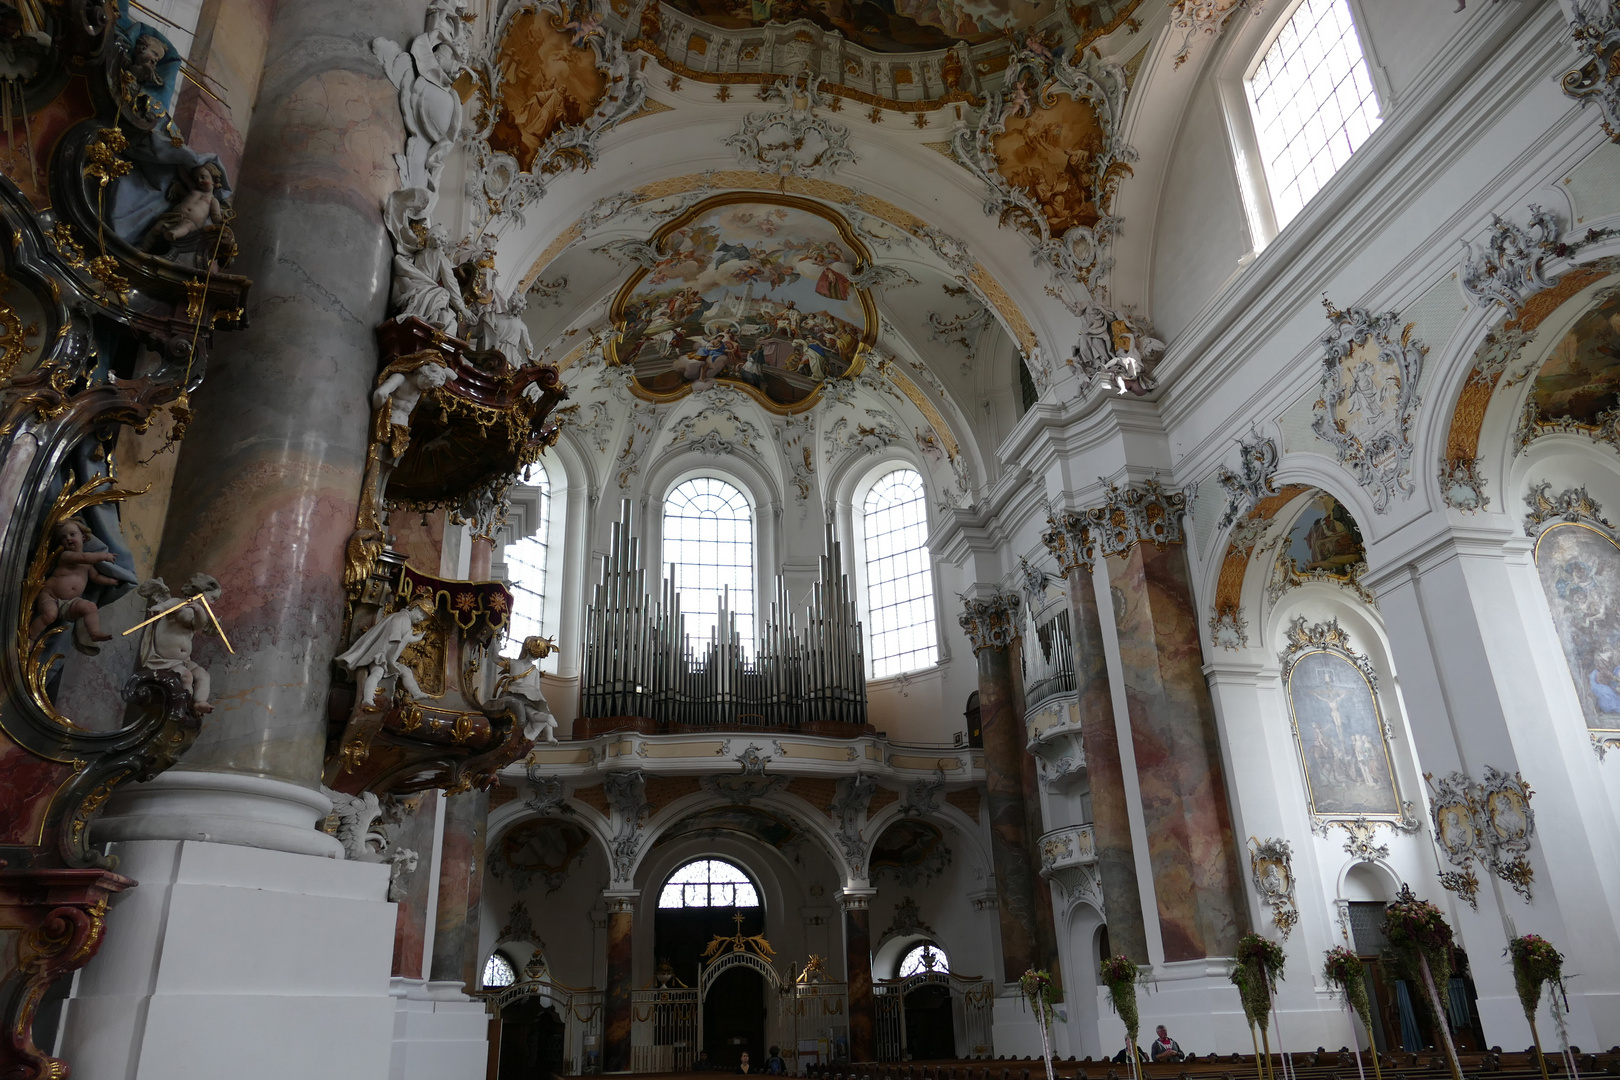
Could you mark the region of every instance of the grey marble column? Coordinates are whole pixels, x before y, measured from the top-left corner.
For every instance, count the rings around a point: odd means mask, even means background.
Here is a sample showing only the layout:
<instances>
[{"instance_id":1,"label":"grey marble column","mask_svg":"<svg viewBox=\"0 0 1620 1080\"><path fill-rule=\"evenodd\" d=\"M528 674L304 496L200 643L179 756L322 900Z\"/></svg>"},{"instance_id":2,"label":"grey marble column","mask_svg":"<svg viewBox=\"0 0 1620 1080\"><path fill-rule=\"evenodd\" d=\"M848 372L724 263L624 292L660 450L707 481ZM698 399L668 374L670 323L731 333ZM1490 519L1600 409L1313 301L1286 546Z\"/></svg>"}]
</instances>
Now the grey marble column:
<instances>
[{"instance_id":1,"label":"grey marble column","mask_svg":"<svg viewBox=\"0 0 1620 1080\"><path fill-rule=\"evenodd\" d=\"M378 365L374 329L386 314L392 252L381 218L382 201L399 182L392 157L403 145L404 129L395 92L369 45L379 35L406 42L423 28L425 0L279 0L271 23L265 63L235 195L241 256L236 269L254 279L246 332L221 337L202 388L191 400L196 416L180 453L158 571L173 583L201 569L223 585L218 612L236 654L199 637L199 659L212 670L214 711L178 769L135 798L151 803L152 787L209 787L211 799L252 797L237 813L280 818L283 811L265 808L279 788L317 788L323 762L330 671L344 616L342 577L345 543L354 523L368 434L368 393ZM161 807L129 810L147 821L138 827L109 820L108 839L199 838L181 824L155 822ZM284 847L262 833L243 840L215 827L210 840Z\"/></svg>"}]
</instances>

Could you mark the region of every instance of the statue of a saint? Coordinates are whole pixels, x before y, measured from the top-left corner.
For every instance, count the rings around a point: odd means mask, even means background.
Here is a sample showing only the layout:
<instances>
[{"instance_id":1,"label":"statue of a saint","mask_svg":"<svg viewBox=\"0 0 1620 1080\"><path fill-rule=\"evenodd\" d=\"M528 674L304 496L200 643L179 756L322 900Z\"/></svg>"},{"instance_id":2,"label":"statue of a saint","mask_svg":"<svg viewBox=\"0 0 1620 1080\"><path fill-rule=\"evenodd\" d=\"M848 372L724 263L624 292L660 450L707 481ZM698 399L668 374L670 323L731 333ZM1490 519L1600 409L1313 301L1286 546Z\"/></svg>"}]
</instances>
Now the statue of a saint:
<instances>
[{"instance_id":1,"label":"statue of a saint","mask_svg":"<svg viewBox=\"0 0 1620 1080\"><path fill-rule=\"evenodd\" d=\"M414 600L409 606L382 617L353 643L348 650L335 658L339 666L356 674L360 683L357 703L362 709L375 706L375 696L383 678L389 675L397 676L399 685L413 698L426 697L411 669L400 661L406 648L422 640L424 634L415 628L432 614L436 602L431 595Z\"/></svg>"}]
</instances>

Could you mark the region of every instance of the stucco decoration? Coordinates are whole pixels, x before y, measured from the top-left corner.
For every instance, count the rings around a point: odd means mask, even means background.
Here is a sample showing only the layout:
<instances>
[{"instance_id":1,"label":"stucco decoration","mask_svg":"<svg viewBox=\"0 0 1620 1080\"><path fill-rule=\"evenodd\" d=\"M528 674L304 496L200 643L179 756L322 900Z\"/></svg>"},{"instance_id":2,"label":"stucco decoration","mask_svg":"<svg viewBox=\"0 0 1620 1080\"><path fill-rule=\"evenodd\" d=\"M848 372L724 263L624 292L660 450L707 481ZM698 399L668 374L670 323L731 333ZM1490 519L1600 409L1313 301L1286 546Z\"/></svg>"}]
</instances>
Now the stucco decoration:
<instances>
[{"instance_id":1,"label":"stucco decoration","mask_svg":"<svg viewBox=\"0 0 1620 1080\"><path fill-rule=\"evenodd\" d=\"M1249 843L1252 882L1271 911L1273 921L1285 941L1300 917L1295 897L1295 884L1291 862L1291 846L1285 839L1269 838L1263 841L1251 836Z\"/></svg>"},{"instance_id":2,"label":"stucco decoration","mask_svg":"<svg viewBox=\"0 0 1620 1080\"><path fill-rule=\"evenodd\" d=\"M1529 295L1556 286L1558 278L1545 276L1544 263L1561 239L1561 227L1553 214L1535 205L1530 205L1530 228L1535 234L1494 214L1491 231L1478 252L1464 240L1465 255L1460 278L1463 290L1477 306L1489 307L1499 303L1517 317Z\"/></svg>"},{"instance_id":3,"label":"stucco decoration","mask_svg":"<svg viewBox=\"0 0 1620 1080\"><path fill-rule=\"evenodd\" d=\"M600 135L645 106L646 82L639 65L625 54L620 36L601 25L605 7L597 0L569 4L561 0L507 0L497 17L492 46L472 64L487 104L471 143L471 172L468 204L481 231L488 231L494 217L508 217L521 225L525 206L544 195L551 176L596 164Z\"/></svg>"},{"instance_id":4,"label":"stucco decoration","mask_svg":"<svg viewBox=\"0 0 1620 1080\"><path fill-rule=\"evenodd\" d=\"M855 164L857 155L848 147L849 129L817 114L816 110L828 104L818 89L823 79L807 70L791 79L782 79L762 91L762 100L778 102L778 108L748 113L737 132L724 141L737 152L741 165L768 173L806 178L830 176L843 164Z\"/></svg>"},{"instance_id":5,"label":"stucco decoration","mask_svg":"<svg viewBox=\"0 0 1620 1080\"><path fill-rule=\"evenodd\" d=\"M1200 35L1211 37L1218 35L1232 16L1241 8L1248 8L1253 12L1259 12L1264 0L1174 0L1171 6L1171 29L1184 35L1173 65L1178 68L1189 58L1194 39Z\"/></svg>"},{"instance_id":6,"label":"stucco decoration","mask_svg":"<svg viewBox=\"0 0 1620 1080\"><path fill-rule=\"evenodd\" d=\"M764 407L779 414L806 410L820 400L824 381L859 376L878 333L878 319L873 296L850 279L872 262L868 252L839 214L816 202L783 196L731 194L705 199L659 229L648 242L620 242L615 249L638 264L613 301L611 362L633 372L632 391L648 401L672 401L715 385L731 386L750 394Z\"/></svg>"},{"instance_id":7,"label":"stucco decoration","mask_svg":"<svg viewBox=\"0 0 1620 1080\"><path fill-rule=\"evenodd\" d=\"M1591 305L1554 346L1537 371L1514 437L1515 453L1519 453L1544 434L1571 433L1620 449L1620 285L1598 290Z\"/></svg>"},{"instance_id":8,"label":"stucco decoration","mask_svg":"<svg viewBox=\"0 0 1620 1080\"><path fill-rule=\"evenodd\" d=\"M1216 477L1217 482L1227 495L1227 504L1217 528L1224 530L1231 527L1265 496L1276 493L1274 478L1279 462L1279 451L1276 441L1251 430L1250 438L1238 440L1240 455L1239 470L1235 472L1223 465Z\"/></svg>"},{"instance_id":9,"label":"stucco decoration","mask_svg":"<svg viewBox=\"0 0 1620 1080\"><path fill-rule=\"evenodd\" d=\"M967 635L976 655L985 649L1004 650L1021 636L1021 598L1017 593L999 592L984 600L962 597L965 612L959 617L959 624Z\"/></svg>"},{"instance_id":10,"label":"stucco decoration","mask_svg":"<svg viewBox=\"0 0 1620 1080\"><path fill-rule=\"evenodd\" d=\"M1441 873L1441 885L1460 896L1477 910L1478 877L1473 868L1476 861L1503 880L1528 901L1532 900L1533 871L1526 858L1534 833L1534 813L1529 804L1534 792L1518 773L1508 774L1486 765L1482 782L1455 770L1443 777L1424 774L1431 791L1430 808L1436 845L1454 870Z\"/></svg>"},{"instance_id":11,"label":"stucco decoration","mask_svg":"<svg viewBox=\"0 0 1620 1080\"><path fill-rule=\"evenodd\" d=\"M603 787L611 809L610 821L615 833L609 843L613 884L629 887L633 880L633 875L645 838L644 825L654 806L645 799L645 776L640 770L621 770L604 774Z\"/></svg>"},{"instance_id":12,"label":"stucco decoration","mask_svg":"<svg viewBox=\"0 0 1620 1080\"><path fill-rule=\"evenodd\" d=\"M566 819L546 818L521 822L504 833L497 850L489 860L490 871L496 877L507 882L518 892L525 892L537 881L544 885L547 894L555 893L566 883L569 873L583 864L590 834L580 825ZM535 940L526 936L518 940Z\"/></svg>"},{"instance_id":13,"label":"stucco decoration","mask_svg":"<svg viewBox=\"0 0 1620 1080\"><path fill-rule=\"evenodd\" d=\"M837 784L837 794L828 807L835 826L834 836L854 878L864 880L866 876L866 842L862 833L872 795L877 789L876 777L868 774L858 773L853 776L841 778Z\"/></svg>"},{"instance_id":14,"label":"stucco decoration","mask_svg":"<svg viewBox=\"0 0 1620 1080\"><path fill-rule=\"evenodd\" d=\"M1106 251L1121 222L1112 214L1119 183L1130 174L1137 153L1123 141L1122 126L1128 82L1124 69L1090 52L1081 54L1078 65L1055 52L1038 37L1030 34L1011 58L1002 90L988 94L976 127L963 127L953 135L952 156L988 187L985 212L1031 237L1038 262L1048 263L1062 282L1082 282L1093 294L1099 293L1112 261Z\"/></svg>"},{"instance_id":15,"label":"stucco decoration","mask_svg":"<svg viewBox=\"0 0 1620 1080\"><path fill-rule=\"evenodd\" d=\"M1446 504L1454 509L1466 512L1476 512L1490 506L1490 496L1485 493L1486 480L1480 471L1482 463L1480 457L1450 459L1442 456L1439 461L1438 477L1443 498Z\"/></svg>"},{"instance_id":16,"label":"stucco decoration","mask_svg":"<svg viewBox=\"0 0 1620 1080\"><path fill-rule=\"evenodd\" d=\"M1189 496L1183 491L1164 491L1158 480L1151 479L1122 487L1104 481L1107 494L1103 505L1085 510L1088 526L1098 554L1103 556L1124 555L1138 542L1147 542L1161 547L1185 542L1184 517Z\"/></svg>"},{"instance_id":17,"label":"stucco decoration","mask_svg":"<svg viewBox=\"0 0 1620 1080\"><path fill-rule=\"evenodd\" d=\"M1562 77L1561 84L1564 93L1585 103L1597 103L1603 128L1613 142L1620 142L1620 3L1600 0L1572 0L1574 12L1569 31L1574 45L1583 58L1581 63Z\"/></svg>"},{"instance_id":18,"label":"stucco decoration","mask_svg":"<svg viewBox=\"0 0 1620 1080\"><path fill-rule=\"evenodd\" d=\"M1318 437L1334 446L1338 459L1370 494L1375 513L1388 513L1393 496L1410 497L1415 488L1410 476L1413 425L1419 400L1418 385L1427 348L1412 335L1413 323L1402 324L1394 311L1377 315L1361 307L1340 311L1324 300L1331 329L1320 339L1323 350L1321 396L1316 403L1312 429Z\"/></svg>"}]
</instances>

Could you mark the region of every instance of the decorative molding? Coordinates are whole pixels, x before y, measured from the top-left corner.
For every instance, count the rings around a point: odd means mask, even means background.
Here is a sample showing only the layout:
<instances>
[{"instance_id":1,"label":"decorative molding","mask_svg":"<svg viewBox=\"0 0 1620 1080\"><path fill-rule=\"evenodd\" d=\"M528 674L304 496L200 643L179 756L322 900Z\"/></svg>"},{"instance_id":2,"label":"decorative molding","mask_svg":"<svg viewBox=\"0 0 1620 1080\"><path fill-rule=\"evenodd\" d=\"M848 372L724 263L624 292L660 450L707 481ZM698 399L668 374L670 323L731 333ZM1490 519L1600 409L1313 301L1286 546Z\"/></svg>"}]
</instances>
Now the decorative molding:
<instances>
[{"instance_id":1,"label":"decorative molding","mask_svg":"<svg viewBox=\"0 0 1620 1080\"><path fill-rule=\"evenodd\" d=\"M1561 240L1561 227L1555 215L1536 205L1530 205L1530 226L1536 235L1494 214L1491 231L1479 252L1464 240L1465 255L1459 279L1463 290L1476 306L1488 308L1499 303L1517 318L1530 295L1556 285L1559 278L1544 276L1544 262Z\"/></svg>"},{"instance_id":2,"label":"decorative molding","mask_svg":"<svg viewBox=\"0 0 1620 1080\"><path fill-rule=\"evenodd\" d=\"M1148 480L1122 487L1103 481L1107 489L1105 505L1085 510L1085 517L1100 556L1126 555L1139 541L1164 547L1185 542L1184 518L1189 497L1185 491L1165 491L1157 479Z\"/></svg>"},{"instance_id":3,"label":"decorative molding","mask_svg":"<svg viewBox=\"0 0 1620 1080\"><path fill-rule=\"evenodd\" d=\"M767 776L767 768L773 758L762 755L759 745L749 744L741 753L732 759L738 763L740 770L739 774L708 774L699 779L703 790L733 805L747 805L755 799L772 794L785 787L791 780L786 776Z\"/></svg>"},{"instance_id":4,"label":"decorative molding","mask_svg":"<svg viewBox=\"0 0 1620 1080\"><path fill-rule=\"evenodd\" d=\"M1582 435L1597 443L1620 449L1620 407L1610 409L1596 415L1590 424L1569 416L1543 417L1534 393L1526 401L1513 437L1515 456L1523 452L1533 442L1544 435L1562 433Z\"/></svg>"},{"instance_id":5,"label":"decorative molding","mask_svg":"<svg viewBox=\"0 0 1620 1080\"><path fill-rule=\"evenodd\" d=\"M1589 494L1584 486L1573 487L1555 495L1551 494L1550 480L1531 485L1524 501L1529 508L1524 520L1526 535L1536 536L1549 521L1555 520L1572 523L1591 522L1613 532L1616 527L1602 516L1600 504Z\"/></svg>"},{"instance_id":6,"label":"decorative molding","mask_svg":"<svg viewBox=\"0 0 1620 1080\"><path fill-rule=\"evenodd\" d=\"M1121 222L1112 215L1116 193L1137 155L1123 140L1123 116L1129 81L1123 67L1102 59L1095 51L1080 53L1078 65L1055 53L1032 32L1012 55L1001 90L988 94L976 127L961 127L952 138L952 156L986 186L985 212L1027 234L1034 244L1037 258L1050 264L1060 282L1077 281L1098 293L1112 262L1106 251ZM1006 132L1009 118L1031 116L1036 109L1050 106L1063 94L1094 109L1102 140L1090 165L1091 194L1099 216L1094 226L1076 224L1056 236L1040 203L1025 189L1014 186L1002 175L995 148L997 137Z\"/></svg>"},{"instance_id":7,"label":"decorative molding","mask_svg":"<svg viewBox=\"0 0 1620 1080\"><path fill-rule=\"evenodd\" d=\"M1232 16L1240 9L1247 7L1256 14L1263 8L1262 0L1230 0L1174 0L1171 6L1171 30L1183 33L1183 40L1175 57L1174 68L1178 69L1189 58L1193 39L1200 35L1211 37L1218 35Z\"/></svg>"},{"instance_id":8,"label":"decorative molding","mask_svg":"<svg viewBox=\"0 0 1620 1080\"><path fill-rule=\"evenodd\" d=\"M862 828L866 818L871 798L877 789L876 777L865 772L839 779L835 796L828 808L835 826L834 837L839 846L853 878L865 881L867 852Z\"/></svg>"},{"instance_id":9,"label":"decorative molding","mask_svg":"<svg viewBox=\"0 0 1620 1080\"><path fill-rule=\"evenodd\" d=\"M918 934L919 932L937 936L937 931L922 920L919 906L913 898L908 895L895 905L895 915L890 925L877 940L876 945L880 946L887 941L897 936Z\"/></svg>"},{"instance_id":10,"label":"decorative molding","mask_svg":"<svg viewBox=\"0 0 1620 1080\"><path fill-rule=\"evenodd\" d=\"M940 811L940 800L944 792L945 778L942 769L935 780L918 780L910 784L900 803L901 814L907 817L925 817Z\"/></svg>"},{"instance_id":11,"label":"decorative molding","mask_svg":"<svg viewBox=\"0 0 1620 1080\"><path fill-rule=\"evenodd\" d=\"M1249 842L1252 882L1266 904L1270 907L1273 921L1285 941L1298 921L1299 913L1295 898L1295 884L1291 861L1291 846L1285 839L1269 838L1263 841L1251 836Z\"/></svg>"},{"instance_id":12,"label":"decorative molding","mask_svg":"<svg viewBox=\"0 0 1620 1080\"><path fill-rule=\"evenodd\" d=\"M539 767L531 763L526 765L525 772L529 790L523 797L523 804L537 816L558 816L573 815L575 811L568 803L563 781L556 777L546 775L540 771Z\"/></svg>"},{"instance_id":13,"label":"decorative molding","mask_svg":"<svg viewBox=\"0 0 1620 1080\"><path fill-rule=\"evenodd\" d=\"M1534 792L1517 772L1511 775L1486 765L1481 783L1464 773L1455 771L1441 778L1425 772L1424 777L1431 790L1430 809L1436 843L1449 864L1457 870L1441 874L1443 887L1458 894L1477 910L1478 879L1472 868L1475 860L1507 883L1528 902L1532 900L1533 871L1526 858L1534 833L1534 812L1529 805Z\"/></svg>"},{"instance_id":14,"label":"decorative molding","mask_svg":"<svg viewBox=\"0 0 1620 1080\"><path fill-rule=\"evenodd\" d=\"M615 832L609 843L613 882L629 888L644 838L644 825L654 806L645 799L645 775L639 770L616 770L603 775L603 788L610 805L611 817Z\"/></svg>"},{"instance_id":15,"label":"decorative molding","mask_svg":"<svg viewBox=\"0 0 1620 1080\"><path fill-rule=\"evenodd\" d=\"M1248 622L1241 609L1235 609L1219 612L1211 617L1209 624L1213 644L1226 650L1237 650L1248 646L1247 628Z\"/></svg>"},{"instance_id":16,"label":"decorative molding","mask_svg":"<svg viewBox=\"0 0 1620 1080\"><path fill-rule=\"evenodd\" d=\"M1308 623L1306 616L1295 616L1286 631L1286 649L1278 655L1282 664L1281 677L1285 682L1297 661L1308 652L1323 650L1331 651L1345 658L1365 676L1376 692L1377 675L1369 660L1350 648L1350 634L1342 628L1336 618L1314 624ZM1386 735L1390 734L1387 718L1382 722Z\"/></svg>"},{"instance_id":17,"label":"decorative molding","mask_svg":"<svg viewBox=\"0 0 1620 1080\"><path fill-rule=\"evenodd\" d=\"M1570 34L1573 45L1583 58L1578 66L1564 74L1560 83L1565 94L1586 104L1595 102L1599 107L1603 129L1612 141L1620 143L1620 3L1597 1L1589 4L1581 0L1570 0L1574 10L1570 25Z\"/></svg>"},{"instance_id":18,"label":"decorative molding","mask_svg":"<svg viewBox=\"0 0 1620 1080\"><path fill-rule=\"evenodd\" d=\"M1479 472L1483 460L1477 457L1448 459L1444 457L1440 459L1438 475L1443 501L1451 508L1465 512L1477 512L1489 506L1491 499L1485 492L1486 479Z\"/></svg>"},{"instance_id":19,"label":"decorative molding","mask_svg":"<svg viewBox=\"0 0 1620 1080\"><path fill-rule=\"evenodd\" d=\"M1047 527L1040 538L1057 560L1062 575L1066 578L1075 570L1082 570L1089 574L1095 565L1096 549L1085 514L1071 511L1055 512L1048 506Z\"/></svg>"},{"instance_id":20,"label":"decorative molding","mask_svg":"<svg viewBox=\"0 0 1620 1080\"><path fill-rule=\"evenodd\" d=\"M1319 340L1323 349L1321 395L1316 404L1312 429L1318 437L1334 446L1338 460L1370 494L1375 513L1388 513L1392 496L1410 497L1415 488L1409 474L1415 411L1419 402L1418 385L1427 348L1412 336L1413 323L1401 325L1397 312L1375 315L1363 307L1340 311L1324 300L1332 329Z\"/></svg>"},{"instance_id":21,"label":"decorative molding","mask_svg":"<svg viewBox=\"0 0 1620 1080\"><path fill-rule=\"evenodd\" d=\"M830 177L843 164L856 164L856 154L848 148L849 128L816 115L816 109L829 103L819 91L824 77L812 73L807 66L801 73L761 89L760 99L779 103L779 108L748 113L738 131L723 141L734 149L743 165L773 175L812 178Z\"/></svg>"},{"instance_id":22,"label":"decorative molding","mask_svg":"<svg viewBox=\"0 0 1620 1080\"><path fill-rule=\"evenodd\" d=\"M1386 861L1391 855L1388 845L1377 843L1377 830L1381 827L1388 827L1397 834L1414 834L1420 826L1411 801L1402 802L1402 816L1399 820L1373 819L1362 817L1314 821L1312 828L1313 833L1324 838L1330 836L1333 828L1342 828L1347 835L1343 848L1345 853L1360 862Z\"/></svg>"},{"instance_id":23,"label":"decorative molding","mask_svg":"<svg viewBox=\"0 0 1620 1080\"><path fill-rule=\"evenodd\" d=\"M1274 479L1279 463L1279 448L1274 440L1251 430L1251 438L1238 440L1240 451L1239 473L1222 466L1216 477L1217 482L1227 494L1227 505L1217 525L1217 530L1224 530L1232 526L1264 497L1276 494Z\"/></svg>"},{"instance_id":24,"label":"decorative molding","mask_svg":"<svg viewBox=\"0 0 1620 1080\"><path fill-rule=\"evenodd\" d=\"M841 416L824 435L826 445L825 460L830 464L840 450L868 455L874 454L900 440L902 436L892 417L880 410L866 409L866 414L871 423L862 423Z\"/></svg>"},{"instance_id":25,"label":"decorative molding","mask_svg":"<svg viewBox=\"0 0 1620 1080\"><path fill-rule=\"evenodd\" d=\"M987 601L962 596L965 609L958 622L969 638L976 656L985 649L1004 650L1021 637L1021 597L1015 592L995 592Z\"/></svg>"}]
</instances>

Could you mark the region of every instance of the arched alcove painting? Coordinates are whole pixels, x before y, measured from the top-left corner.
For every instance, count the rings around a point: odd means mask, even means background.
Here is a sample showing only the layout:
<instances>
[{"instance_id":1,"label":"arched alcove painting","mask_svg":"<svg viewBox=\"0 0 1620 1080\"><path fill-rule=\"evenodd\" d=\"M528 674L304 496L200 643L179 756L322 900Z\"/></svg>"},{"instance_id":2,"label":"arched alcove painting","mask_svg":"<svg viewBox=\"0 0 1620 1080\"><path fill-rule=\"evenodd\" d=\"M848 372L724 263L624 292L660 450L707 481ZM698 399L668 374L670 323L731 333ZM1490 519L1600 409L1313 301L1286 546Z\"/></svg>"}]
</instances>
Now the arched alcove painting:
<instances>
[{"instance_id":1,"label":"arched alcove painting","mask_svg":"<svg viewBox=\"0 0 1620 1080\"><path fill-rule=\"evenodd\" d=\"M1401 817L1401 807L1383 721L1374 690L1366 673L1344 653L1332 648L1304 648L1290 656L1285 678L1290 709L1313 814L1320 817ZM1335 623L1309 628L1343 635ZM1290 637L1303 630L1300 619Z\"/></svg>"},{"instance_id":2,"label":"arched alcove painting","mask_svg":"<svg viewBox=\"0 0 1620 1080\"><path fill-rule=\"evenodd\" d=\"M1552 615L1582 706L1588 729L1620 733L1620 548L1609 534L1582 522L1559 522L1544 530L1536 540L1535 559Z\"/></svg>"}]
</instances>

